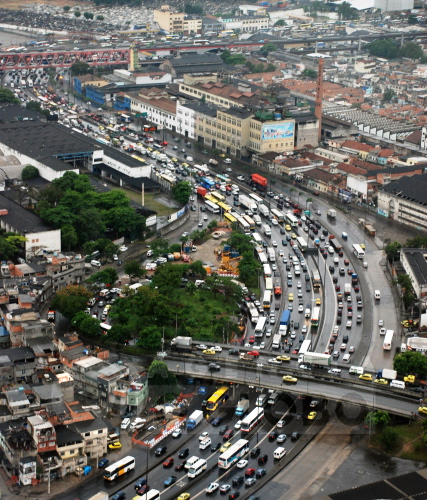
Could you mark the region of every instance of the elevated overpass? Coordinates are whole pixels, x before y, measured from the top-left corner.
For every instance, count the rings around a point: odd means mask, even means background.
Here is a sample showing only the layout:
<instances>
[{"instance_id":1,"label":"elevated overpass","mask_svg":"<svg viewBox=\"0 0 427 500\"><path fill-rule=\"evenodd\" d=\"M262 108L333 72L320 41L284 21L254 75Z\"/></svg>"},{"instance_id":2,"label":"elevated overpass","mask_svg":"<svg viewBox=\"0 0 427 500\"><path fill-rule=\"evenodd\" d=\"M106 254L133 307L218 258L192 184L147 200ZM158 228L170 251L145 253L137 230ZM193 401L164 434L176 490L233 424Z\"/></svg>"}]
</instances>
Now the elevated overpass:
<instances>
[{"instance_id":1,"label":"elevated overpass","mask_svg":"<svg viewBox=\"0 0 427 500\"><path fill-rule=\"evenodd\" d=\"M331 375L324 369L302 370L287 363L275 366L268 364L268 357L275 357L272 353L260 357L258 361L244 361L224 357L228 355L228 350L222 358L210 357L205 361L205 356L196 356L192 354L172 353L163 358L171 372L190 377L199 377L252 386L256 388L262 388L280 390L299 395L307 395L319 398L341 402L366 408L370 410L383 410L401 416L410 418L413 413L418 414L419 396L408 391L395 390L389 387L360 380L357 375L349 375L348 366L342 369L341 375ZM213 361L221 365L221 371L211 373L208 369L208 363ZM289 383L283 383L282 377L289 374L298 378L297 384Z\"/></svg>"}]
</instances>

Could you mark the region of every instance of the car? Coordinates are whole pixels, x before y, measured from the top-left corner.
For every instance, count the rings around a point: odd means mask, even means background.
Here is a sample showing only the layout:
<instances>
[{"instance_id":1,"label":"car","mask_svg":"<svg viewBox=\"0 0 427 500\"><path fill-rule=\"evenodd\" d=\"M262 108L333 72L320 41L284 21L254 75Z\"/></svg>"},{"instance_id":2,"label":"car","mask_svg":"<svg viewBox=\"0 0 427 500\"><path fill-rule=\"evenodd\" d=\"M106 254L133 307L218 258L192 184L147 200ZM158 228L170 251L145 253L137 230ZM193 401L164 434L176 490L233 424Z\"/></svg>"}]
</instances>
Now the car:
<instances>
[{"instance_id":1,"label":"car","mask_svg":"<svg viewBox=\"0 0 427 500\"><path fill-rule=\"evenodd\" d=\"M310 403L310 408L316 408L318 405L318 401L316 400L312 400Z\"/></svg>"},{"instance_id":2,"label":"car","mask_svg":"<svg viewBox=\"0 0 427 500\"><path fill-rule=\"evenodd\" d=\"M239 355L240 353L239 349L229 349L229 352L228 350L229 355Z\"/></svg>"},{"instance_id":3,"label":"car","mask_svg":"<svg viewBox=\"0 0 427 500\"><path fill-rule=\"evenodd\" d=\"M210 483L208 487L206 488L205 492L208 494L214 493L215 491L219 489L219 483L213 482L214 483Z\"/></svg>"},{"instance_id":4,"label":"car","mask_svg":"<svg viewBox=\"0 0 427 500\"><path fill-rule=\"evenodd\" d=\"M261 452L261 449L259 447L255 447L257 448L252 449L250 453L250 457L253 458L255 458L259 456Z\"/></svg>"},{"instance_id":5,"label":"car","mask_svg":"<svg viewBox=\"0 0 427 500\"><path fill-rule=\"evenodd\" d=\"M384 322L381 318L379 321L378 319L378 325L379 327L383 327L384 326Z\"/></svg>"},{"instance_id":6,"label":"car","mask_svg":"<svg viewBox=\"0 0 427 500\"><path fill-rule=\"evenodd\" d=\"M375 383L382 385L388 385L388 381L386 379L382 378L378 378L374 380L374 384Z\"/></svg>"},{"instance_id":7,"label":"car","mask_svg":"<svg viewBox=\"0 0 427 500\"><path fill-rule=\"evenodd\" d=\"M308 330L308 329L307 325L303 325L302 330L301 328L301 333L304 334L306 334Z\"/></svg>"},{"instance_id":8,"label":"car","mask_svg":"<svg viewBox=\"0 0 427 500\"><path fill-rule=\"evenodd\" d=\"M277 360L281 362L284 361L289 361L292 359L288 356L280 355L281 356L277 356L276 359Z\"/></svg>"},{"instance_id":9,"label":"car","mask_svg":"<svg viewBox=\"0 0 427 500\"><path fill-rule=\"evenodd\" d=\"M297 383L298 379L297 378L290 375L286 375L282 377L282 381L288 383Z\"/></svg>"},{"instance_id":10,"label":"car","mask_svg":"<svg viewBox=\"0 0 427 500\"><path fill-rule=\"evenodd\" d=\"M240 494L239 490L231 490L228 496L229 500L233 500L237 499L240 495Z\"/></svg>"},{"instance_id":11,"label":"car","mask_svg":"<svg viewBox=\"0 0 427 500\"><path fill-rule=\"evenodd\" d=\"M221 447L221 443L217 442L219 443L213 444L212 444L211 448L211 452L215 452L219 450Z\"/></svg>"},{"instance_id":12,"label":"car","mask_svg":"<svg viewBox=\"0 0 427 500\"><path fill-rule=\"evenodd\" d=\"M355 348L354 346L350 346L348 351L349 353L353 353L355 352Z\"/></svg>"},{"instance_id":13,"label":"car","mask_svg":"<svg viewBox=\"0 0 427 500\"><path fill-rule=\"evenodd\" d=\"M299 432L293 432L291 435L291 441L294 441L298 440L300 436Z\"/></svg>"},{"instance_id":14,"label":"car","mask_svg":"<svg viewBox=\"0 0 427 500\"><path fill-rule=\"evenodd\" d=\"M384 328L380 328L380 335L385 335L386 331L387 330L383 327Z\"/></svg>"},{"instance_id":15,"label":"car","mask_svg":"<svg viewBox=\"0 0 427 500\"><path fill-rule=\"evenodd\" d=\"M206 438L207 437L209 437L209 432L206 431L202 433L199 436L199 442Z\"/></svg>"},{"instance_id":16,"label":"car","mask_svg":"<svg viewBox=\"0 0 427 500\"><path fill-rule=\"evenodd\" d=\"M125 245L121 245L123 246L120 246L119 250L120 252L124 252L128 250L128 246L127 248Z\"/></svg>"},{"instance_id":17,"label":"car","mask_svg":"<svg viewBox=\"0 0 427 500\"><path fill-rule=\"evenodd\" d=\"M253 485L256 482L256 478L250 477L245 480L245 486L249 487Z\"/></svg>"},{"instance_id":18,"label":"car","mask_svg":"<svg viewBox=\"0 0 427 500\"><path fill-rule=\"evenodd\" d=\"M179 451L178 458L183 459L181 458L186 458L189 454L189 448L184 448Z\"/></svg>"},{"instance_id":19,"label":"car","mask_svg":"<svg viewBox=\"0 0 427 500\"><path fill-rule=\"evenodd\" d=\"M288 297L288 301L290 301L290 302L294 300L294 296L293 293L289 293Z\"/></svg>"},{"instance_id":20,"label":"car","mask_svg":"<svg viewBox=\"0 0 427 500\"><path fill-rule=\"evenodd\" d=\"M249 478L254 476L256 471L255 468L249 468L247 469L246 469L245 473L245 477L249 477Z\"/></svg>"},{"instance_id":21,"label":"car","mask_svg":"<svg viewBox=\"0 0 427 500\"><path fill-rule=\"evenodd\" d=\"M202 344L198 344L197 346L196 344L196 349L199 350L206 350L209 348L206 345Z\"/></svg>"},{"instance_id":22,"label":"car","mask_svg":"<svg viewBox=\"0 0 427 500\"><path fill-rule=\"evenodd\" d=\"M373 379L372 375L370 374L363 374L359 376L360 381L361 380L368 381L372 381Z\"/></svg>"},{"instance_id":23,"label":"car","mask_svg":"<svg viewBox=\"0 0 427 500\"><path fill-rule=\"evenodd\" d=\"M268 460L268 455L266 454L261 454L258 458L258 464L260 465L264 465Z\"/></svg>"},{"instance_id":24,"label":"car","mask_svg":"<svg viewBox=\"0 0 427 500\"><path fill-rule=\"evenodd\" d=\"M257 470L255 475L256 475L257 478L260 478L266 475L267 471L265 470L267 469L261 468Z\"/></svg>"},{"instance_id":25,"label":"car","mask_svg":"<svg viewBox=\"0 0 427 500\"><path fill-rule=\"evenodd\" d=\"M221 485L219 492L220 491L222 493L227 493L231 488L232 487L228 484L225 484Z\"/></svg>"},{"instance_id":26,"label":"car","mask_svg":"<svg viewBox=\"0 0 427 500\"><path fill-rule=\"evenodd\" d=\"M427 407L419 407L418 410L419 413L427 414Z\"/></svg>"},{"instance_id":27,"label":"car","mask_svg":"<svg viewBox=\"0 0 427 500\"><path fill-rule=\"evenodd\" d=\"M231 439L234 434L234 429L228 429L223 436L223 440L226 441Z\"/></svg>"},{"instance_id":28,"label":"car","mask_svg":"<svg viewBox=\"0 0 427 500\"><path fill-rule=\"evenodd\" d=\"M224 443L221 448L220 451L222 453L223 453L232 445L231 441L227 441L229 442Z\"/></svg>"},{"instance_id":29,"label":"car","mask_svg":"<svg viewBox=\"0 0 427 500\"><path fill-rule=\"evenodd\" d=\"M109 462L109 460L105 458L101 459L98 463L98 468L104 468L108 466Z\"/></svg>"},{"instance_id":30,"label":"car","mask_svg":"<svg viewBox=\"0 0 427 500\"><path fill-rule=\"evenodd\" d=\"M278 435L278 432L276 431L271 431L268 435L268 440L271 441L275 441Z\"/></svg>"},{"instance_id":31,"label":"car","mask_svg":"<svg viewBox=\"0 0 427 500\"><path fill-rule=\"evenodd\" d=\"M208 349L211 349L217 352L222 352L222 347L217 345L215 346L213 346Z\"/></svg>"},{"instance_id":32,"label":"car","mask_svg":"<svg viewBox=\"0 0 427 500\"><path fill-rule=\"evenodd\" d=\"M352 326L352 321L350 320L349 319L346 323L346 328L351 328Z\"/></svg>"},{"instance_id":33,"label":"car","mask_svg":"<svg viewBox=\"0 0 427 500\"><path fill-rule=\"evenodd\" d=\"M222 422L222 417L216 417L216 418L212 420L211 425L214 426L219 426Z\"/></svg>"},{"instance_id":34,"label":"car","mask_svg":"<svg viewBox=\"0 0 427 500\"><path fill-rule=\"evenodd\" d=\"M266 331L266 337L271 337L272 333L272 329L270 328L269 327Z\"/></svg>"},{"instance_id":35,"label":"car","mask_svg":"<svg viewBox=\"0 0 427 500\"><path fill-rule=\"evenodd\" d=\"M124 491L120 491L111 496L111 500L124 500L126 496L126 493Z\"/></svg>"},{"instance_id":36,"label":"car","mask_svg":"<svg viewBox=\"0 0 427 500\"><path fill-rule=\"evenodd\" d=\"M206 349L202 351L202 354L209 355L215 355L216 353L216 351L212 349Z\"/></svg>"},{"instance_id":37,"label":"car","mask_svg":"<svg viewBox=\"0 0 427 500\"><path fill-rule=\"evenodd\" d=\"M300 364L299 367L300 369L308 371L311 371L311 367L307 365L303 364Z\"/></svg>"},{"instance_id":38,"label":"car","mask_svg":"<svg viewBox=\"0 0 427 500\"><path fill-rule=\"evenodd\" d=\"M279 436L277 438L277 442L279 443L283 443L285 442L287 438L286 434L279 434Z\"/></svg>"},{"instance_id":39,"label":"car","mask_svg":"<svg viewBox=\"0 0 427 500\"><path fill-rule=\"evenodd\" d=\"M345 351L347 347L347 344L346 343L342 343L340 346L340 349L341 351Z\"/></svg>"},{"instance_id":40,"label":"car","mask_svg":"<svg viewBox=\"0 0 427 500\"><path fill-rule=\"evenodd\" d=\"M208 366L209 371L213 372L214 371L220 371L221 367L219 364L215 363L210 363Z\"/></svg>"},{"instance_id":41,"label":"car","mask_svg":"<svg viewBox=\"0 0 427 500\"><path fill-rule=\"evenodd\" d=\"M155 456L160 456L166 453L167 449L167 447L165 446L159 446L155 451Z\"/></svg>"},{"instance_id":42,"label":"car","mask_svg":"<svg viewBox=\"0 0 427 500\"><path fill-rule=\"evenodd\" d=\"M316 306L320 306L321 304L321 300L320 298L316 298L316 301L315 302Z\"/></svg>"},{"instance_id":43,"label":"car","mask_svg":"<svg viewBox=\"0 0 427 500\"><path fill-rule=\"evenodd\" d=\"M174 430L172 434L172 438L179 438L182 434L182 429L178 428Z\"/></svg>"},{"instance_id":44,"label":"car","mask_svg":"<svg viewBox=\"0 0 427 500\"><path fill-rule=\"evenodd\" d=\"M242 183L245 179L246 178L242 175L238 175L240 176L237 176L237 180L242 181Z\"/></svg>"},{"instance_id":45,"label":"car","mask_svg":"<svg viewBox=\"0 0 427 500\"><path fill-rule=\"evenodd\" d=\"M114 441L114 442L109 444L108 447L111 450L120 449L122 446L120 442L118 441Z\"/></svg>"},{"instance_id":46,"label":"car","mask_svg":"<svg viewBox=\"0 0 427 500\"><path fill-rule=\"evenodd\" d=\"M273 247L277 247L277 242L276 241L272 241L272 245Z\"/></svg>"},{"instance_id":47,"label":"car","mask_svg":"<svg viewBox=\"0 0 427 500\"><path fill-rule=\"evenodd\" d=\"M185 492L181 494L177 497L177 500L189 500L191 498L191 494L187 492ZM174 147L175 149L175 146Z\"/></svg>"},{"instance_id":48,"label":"car","mask_svg":"<svg viewBox=\"0 0 427 500\"><path fill-rule=\"evenodd\" d=\"M146 478L141 478L137 480L137 481L134 485L135 490L137 491L143 486L146 484Z\"/></svg>"},{"instance_id":49,"label":"car","mask_svg":"<svg viewBox=\"0 0 427 500\"><path fill-rule=\"evenodd\" d=\"M308 420L314 420L316 418L317 414L317 412L313 411L314 412L310 412L307 417Z\"/></svg>"},{"instance_id":50,"label":"car","mask_svg":"<svg viewBox=\"0 0 427 500\"><path fill-rule=\"evenodd\" d=\"M236 465L238 469L239 468L245 468L247 466L248 462L248 460L242 459L238 461Z\"/></svg>"},{"instance_id":51,"label":"car","mask_svg":"<svg viewBox=\"0 0 427 500\"><path fill-rule=\"evenodd\" d=\"M177 477L175 476L169 476L164 482L164 486L167 487L168 487L172 485L177 481Z\"/></svg>"},{"instance_id":52,"label":"car","mask_svg":"<svg viewBox=\"0 0 427 500\"><path fill-rule=\"evenodd\" d=\"M183 461L175 465L175 471L180 471L184 470L186 462L186 460Z\"/></svg>"},{"instance_id":53,"label":"car","mask_svg":"<svg viewBox=\"0 0 427 500\"><path fill-rule=\"evenodd\" d=\"M228 430L229 426L227 424L220 426L218 432L220 436L224 435L227 430Z\"/></svg>"},{"instance_id":54,"label":"car","mask_svg":"<svg viewBox=\"0 0 427 500\"><path fill-rule=\"evenodd\" d=\"M269 364L278 365L280 365L282 362L276 358L270 358L268 361Z\"/></svg>"},{"instance_id":55,"label":"car","mask_svg":"<svg viewBox=\"0 0 427 500\"><path fill-rule=\"evenodd\" d=\"M238 420L234 426L234 429L239 430L241 427L242 420L239 420L239 422Z\"/></svg>"},{"instance_id":56,"label":"car","mask_svg":"<svg viewBox=\"0 0 427 500\"><path fill-rule=\"evenodd\" d=\"M172 457L168 457L163 463L163 467L166 468L172 467L174 464L174 458Z\"/></svg>"}]
</instances>

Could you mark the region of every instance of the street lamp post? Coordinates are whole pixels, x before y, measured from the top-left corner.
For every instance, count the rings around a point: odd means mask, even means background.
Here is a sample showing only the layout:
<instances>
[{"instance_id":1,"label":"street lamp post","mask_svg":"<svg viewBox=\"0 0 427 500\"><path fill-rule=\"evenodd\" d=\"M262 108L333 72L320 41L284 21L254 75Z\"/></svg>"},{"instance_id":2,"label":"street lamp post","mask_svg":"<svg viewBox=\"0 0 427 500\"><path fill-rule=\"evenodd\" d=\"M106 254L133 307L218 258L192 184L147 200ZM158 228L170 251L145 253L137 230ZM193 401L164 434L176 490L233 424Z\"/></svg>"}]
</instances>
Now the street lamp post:
<instances>
[{"instance_id":1,"label":"street lamp post","mask_svg":"<svg viewBox=\"0 0 427 500\"><path fill-rule=\"evenodd\" d=\"M51 466L52 458L54 457L49 457L48 460L48 466L49 464L48 473L48 495L50 495L50 491L51 475Z\"/></svg>"}]
</instances>

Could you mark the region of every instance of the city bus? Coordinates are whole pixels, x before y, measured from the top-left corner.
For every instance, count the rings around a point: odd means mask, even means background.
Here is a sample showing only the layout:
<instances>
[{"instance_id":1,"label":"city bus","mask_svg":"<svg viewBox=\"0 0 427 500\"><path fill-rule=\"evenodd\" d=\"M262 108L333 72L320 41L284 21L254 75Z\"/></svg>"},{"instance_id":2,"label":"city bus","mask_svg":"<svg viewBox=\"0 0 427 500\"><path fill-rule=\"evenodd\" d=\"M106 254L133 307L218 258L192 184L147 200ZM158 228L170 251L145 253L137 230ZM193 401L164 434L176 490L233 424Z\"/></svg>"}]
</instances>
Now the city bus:
<instances>
[{"instance_id":1,"label":"city bus","mask_svg":"<svg viewBox=\"0 0 427 500\"><path fill-rule=\"evenodd\" d=\"M207 209L208 210L213 213L215 214L220 213L220 209L217 204L212 202L213 201L207 200L205 197L205 202L204 202Z\"/></svg>"},{"instance_id":2,"label":"city bus","mask_svg":"<svg viewBox=\"0 0 427 500\"><path fill-rule=\"evenodd\" d=\"M264 266L266 264L268 264L268 260L266 254L264 252L260 252L259 254L258 252L258 257L260 261L260 263Z\"/></svg>"},{"instance_id":3,"label":"city bus","mask_svg":"<svg viewBox=\"0 0 427 500\"><path fill-rule=\"evenodd\" d=\"M191 479L196 477L204 471L207 467L207 461L204 459L200 459L192 466L191 466L188 472L188 478Z\"/></svg>"},{"instance_id":4,"label":"city bus","mask_svg":"<svg viewBox=\"0 0 427 500\"><path fill-rule=\"evenodd\" d=\"M202 165L193 165L193 169L201 176L208 176L210 175L210 171L209 170L206 166Z\"/></svg>"},{"instance_id":5,"label":"city bus","mask_svg":"<svg viewBox=\"0 0 427 500\"><path fill-rule=\"evenodd\" d=\"M306 23L305 24L301 24L298 26L302 29L305 29L313 27L312 26L312 24L310 23Z\"/></svg>"},{"instance_id":6,"label":"city bus","mask_svg":"<svg viewBox=\"0 0 427 500\"><path fill-rule=\"evenodd\" d=\"M229 387L227 386L223 386L216 390L216 391L208 400L206 406L206 410L212 412L218 409L218 407L225 403L229 397L228 393Z\"/></svg>"},{"instance_id":7,"label":"city bus","mask_svg":"<svg viewBox=\"0 0 427 500\"><path fill-rule=\"evenodd\" d=\"M219 456L218 461L218 468L228 469L235 463L249 452L249 441L244 439L239 439L227 450Z\"/></svg>"},{"instance_id":8,"label":"city bus","mask_svg":"<svg viewBox=\"0 0 427 500\"><path fill-rule=\"evenodd\" d=\"M210 41L208 40L196 39L198 40L194 40L193 44L196 45L209 45L210 43Z\"/></svg>"},{"instance_id":9,"label":"city bus","mask_svg":"<svg viewBox=\"0 0 427 500\"><path fill-rule=\"evenodd\" d=\"M263 308L266 309L270 309L271 305L271 299L272 291L270 290L266 290L264 291L263 300Z\"/></svg>"},{"instance_id":10,"label":"city bus","mask_svg":"<svg viewBox=\"0 0 427 500\"><path fill-rule=\"evenodd\" d=\"M208 189L213 189L215 186L215 181L206 177L202 177L199 182L203 185L202 186Z\"/></svg>"},{"instance_id":11,"label":"city bus","mask_svg":"<svg viewBox=\"0 0 427 500\"><path fill-rule=\"evenodd\" d=\"M384 338L383 345L383 349L386 350L391 350L393 338L394 336L394 331L392 330L387 330Z\"/></svg>"},{"instance_id":12,"label":"city bus","mask_svg":"<svg viewBox=\"0 0 427 500\"><path fill-rule=\"evenodd\" d=\"M263 267L264 278L267 278L272 277L272 271L271 266L267 263L268 264L264 264Z\"/></svg>"},{"instance_id":13,"label":"city bus","mask_svg":"<svg viewBox=\"0 0 427 500\"><path fill-rule=\"evenodd\" d=\"M259 314L258 310L255 305L251 302L250 301L247 305L249 313L249 314L252 324L257 324L257 323L259 319Z\"/></svg>"},{"instance_id":14,"label":"city bus","mask_svg":"<svg viewBox=\"0 0 427 500\"><path fill-rule=\"evenodd\" d=\"M312 283L313 287L315 290L320 288L321 284L321 279L319 271L316 269L312 269L311 273L312 277Z\"/></svg>"},{"instance_id":15,"label":"city bus","mask_svg":"<svg viewBox=\"0 0 427 500\"><path fill-rule=\"evenodd\" d=\"M314 307L312 311L311 320L311 326L314 327L318 327L319 323L320 311L320 307Z\"/></svg>"},{"instance_id":16,"label":"city bus","mask_svg":"<svg viewBox=\"0 0 427 500\"><path fill-rule=\"evenodd\" d=\"M238 221L239 225L243 230L245 233L249 233L250 231L250 226L248 222L242 217L239 217Z\"/></svg>"},{"instance_id":17,"label":"city bus","mask_svg":"<svg viewBox=\"0 0 427 500\"><path fill-rule=\"evenodd\" d=\"M112 481L130 471L135 468L135 458L131 456L127 456L122 459L110 465L104 469L104 473L103 475L104 479L108 481Z\"/></svg>"},{"instance_id":18,"label":"city bus","mask_svg":"<svg viewBox=\"0 0 427 500\"><path fill-rule=\"evenodd\" d=\"M232 207L225 203L221 201L217 201L217 204L224 213L229 212L232 210Z\"/></svg>"},{"instance_id":19,"label":"city bus","mask_svg":"<svg viewBox=\"0 0 427 500\"><path fill-rule=\"evenodd\" d=\"M232 214L228 212L227 211L224 215L225 220L229 221L231 223L236 223L237 221L237 220Z\"/></svg>"},{"instance_id":20,"label":"city bus","mask_svg":"<svg viewBox=\"0 0 427 500\"><path fill-rule=\"evenodd\" d=\"M273 291L273 278L271 277L266 277L265 280L265 290Z\"/></svg>"},{"instance_id":21,"label":"city bus","mask_svg":"<svg viewBox=\"0 0 427 500\"><path fill-rule=\"evenodd\" d=\"M220 38L229 37L235 34L233 30L224 30L220 32L218 34L219 39Z\"/></svg>"},{"instance_id":22,"label":"city bus","mask_svg":"<svg viewBox=\"0 0 427 500\"><path fill-rule=\"evenodd\" d=\"M264 333L267 320L267 317L264 316L259 318L257 323L255 327L255 336L258 337L262 337Z\"/></svg>"},{"instance_id":23,"label":"city bus","mask_svg":"<svg viewBox=\"0 0 427 500\"><path fill-rule=\"evenodd\" d=\"M272 210L271 208L271 213L276 220L280 223L283 223L284 221L284 217L285 217L283 213L282 212L278 210L273 208Z\"/></svg>"},{"instance_id":24,"label":"city bus","mask_svg":"<svg viewBox=\"0 0 427 500\"><path fill-rule=\"evenodd\" d=\"M292 227L297 227L298 225L298 218L289 212L287 213L286 214L286 223L290 225Z\"/></svg>"},{"instance_id":25,"label":"city bus","mask_svg":"<svg viewBox=\"0 0 427 500\"><path fill-rule=\"evenodd\" d=\"M357 244L353 244L353 252L356 257L361 259L362 258L365 256L365 252L362 248L361 245Z\"/></svg>"},{"instance_id":26,"label":"city bus","mask_svg":"<svg viewBox=\"0 0 427 500\"><path fill-rule=\"evenodd\" d=\"M251 217L247 215L243 215L243 217L247 222L249 225L251 231L255 231L256 227L256 223L255 222Z\"/></svg>"},{"instance_id":27,"label":"city bus","mask_svg":"<svg viewBox=\"0 0 427 500\"><path fill-rule=\"evenodd\" d=\"M262 248L262 241L263 241L259 233L255 232L252 235L252 237L256 243L256 244L260 246L261 250Z\"/></svg>"},{"instance_id":28,"label":"city bus","mask_svg":"<svg viewBox=\"0 0 427 500\"><path fill-rule=\"evenodd\" d=\"M225 202L226 199L224 195L223 195L217 191L213 191L209 194L213 197L218 201Z\"/></svg>"},{"instance_id":29,"label":"city bus","mask_svg":"<svg viewBox=\"0 0 427 500\"><path fill-rule=\"evenodd\" d=\"M259 196L253 193L251 193L249 194L249 198L250 198L256 202L257 204L261 204L263 203L263 199Z\"/></svg>"},{"instance_id":30,"label":"city bus","mask_svg":"<svg viewBox=\"0 0 427 500\"><path fill-rule=\"evenodd\" d=\"M242 420L241 427L241 433L243 434L248 433L257 425L263 420L264 416L264 409L261 407L257 407Z\"/></svg>"},{"instance_id":31,"label":"city bus","mask_svg":"<svg viewBox=\"0 0 427 500\"><path fill-rule=\"evenodd\" d=\"M224 183L228 184L230 183L230 179L226 176L221 174L217 174L216 177L217 180Z\"/></svg>"},{"instance_id":32,"label":"city bus","mask_svg":"<svg viewBox=\"0 0 427 500\"><path fill-rule=\"evenodd\" d=\"M308 245L306 240L302 237L297 237L296 240L298 246L302 253L304 253L307 249Z\"/></svg>"}]
</instances>

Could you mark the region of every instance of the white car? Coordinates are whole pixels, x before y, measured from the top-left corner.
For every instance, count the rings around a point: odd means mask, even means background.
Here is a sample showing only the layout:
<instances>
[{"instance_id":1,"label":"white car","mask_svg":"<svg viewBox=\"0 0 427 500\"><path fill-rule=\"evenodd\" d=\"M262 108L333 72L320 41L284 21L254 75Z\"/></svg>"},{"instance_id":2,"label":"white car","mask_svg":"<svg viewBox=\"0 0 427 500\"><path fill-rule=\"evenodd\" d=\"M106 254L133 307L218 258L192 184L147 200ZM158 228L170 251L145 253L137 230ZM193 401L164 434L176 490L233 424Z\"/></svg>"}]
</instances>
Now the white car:
<instances>
[{"instance_id":1,"label":"white car","mask_svg":"<svg viewBox=\"0 0 427 500\"><path fill-rule=\"evenodd\" d=\"M282 362L281 361L274 358L272 358L268 360L268 363L271 364L277 365L281 365Z\"/></svg>"},{"instance_id":2,"label":"white car","mask_svg":"<svg viewBox=\"0 0 427 500\"><path fill-rule=\"evenodd\" d=\"M294 331L292 331L290 335L291 339L295 339L296 335L296 332Z\"/></svg>"},{"instance_id":3,"label":"white car","mask_svg":"<svg viewBox=\"0 0 427 500\"><path fill-rule=\"evenodd\" d=\"M273 271L277 271L277 265L273 263L271 266L271 267Z\"/></svg>"},{"instance_id":4,"label":"white car","mask_svg":"<svg viewBox=\"0 0 427 500\"><path fill-rule=\"evenodd\" d=\"M297 288L300 289L301 289L302 285L301 282L297 282Z\"/></svg>"},{"instance_id":5,"label":"white car","mask_svg":"<svg viewBox=\"0 0 427 500\"><path fill-rule=\"evenodd\" d=\"M204 432L203 433L199 435L199 441L202 441L204 438L209 437L209 432L206 431Z\"/></svg>"},{"instance_id":6,"label":"white car","mask_svg":"<svg viewBox=\"0 0 427 500\"><path fill-rule=\"evenodd\" d=\"M272 333L272 329L270 328L268 329L267 329L266 333L266 337L271 337Z\"/></svg>"},{"instance_id":7,"label":"white car","mask_svg":"<svg viewBox=\"0 0 427 500\"><path fill-rule=\"evenodd\" d=\"M198 344L200 345L196 345L196 349L199 350L207 350L208 348L207 346L203 344Z\"/></svg>"},{"instance_id":8,"label":"white car","mask_svg":"<svg viewBox=\"0 0 427 500\"><path fill-rule=\"evenodd\" d=\"M233 163L232 162L232 160L228 158L225 158L224 161L224 163L229 164Z\"/></svg>"},{"instance_id":9,"label":"white car","mask_svg":"<svg viewBox=\"0 0 427 500\"><path fill-rule=\"evenodd\" d=\"M243 182L245 180L244 176L240 175L237 177L238 180Z\"/></svg>"},{"instance_id":10,"label":"white car","mask_svg":"<svg viewBox=\"0 0 427 500\"><path fill-rule=\"evenodd\" d=\"M383 327L381 328L380 329L380 335L385 335L386 331L387 330Z\"/></svg>"},{"instance_id":11,"label":"white car","mask_svg":"<svg viewBox=\"0 0 427 500\"><path fill-rule=\"evenodd\" d=\"M242 420L239 420L239 422L238 420L234 426L234 429L239 430L241 427Z\"/></svg>"},{"instance_id":12,"label":"white car","mask_svg":"<svg viewBox=\"0 0 427 500\"><path fill-rule=\"evenodd\" d=\"M127 247L123 245L119 248L120 252L124 252L128 250L128 247Z\"/></svg>"},{"instance_id":13,"label":"white car","mask_svg":"<svg viewBox=\"0 0 427 500\"><path fill-rule=\"evenodd\" d=\"M277 242L276 241L272 241L272 245L273 247L277 247Z\"/></svg>"},{"instance_id":14,"label":"white car","mask_svg":"<svg viewBox=\"0 0 427 500\"><path fill-rule=\"evenodd\" d=\"M113 260L116 261L118 260L118 255L116 254L113 255Z\"/></svg>"},{"instance_id":15,"label":"white car","mask_svg":"<svg viewBox=\"0 0 427 500\"><path fill-rule=\"evenodd\" d=\"M264 349L266 348L266 344L264 341L260 343L259 348L260 349Z\"/></svg>"},{"instance_id":16,"label":"white car","mask_svg":"<svg viewBox=\"0 0 427 500\"><path fill-rule=\"evenodd\" d=\"M245 468L247 466L248 462L248 460L242 459L237 462L237 468Z\"/></svg>"},{"instance_id":17,"label":"white car","mask_svg":"<svg viewBox=\"0 0 427 500\"><path fill-rule=\"evenodd\" d=\"M217 352L222 352L222 347L220 346L214 346L209 348Z\"/></svg>"},{"instance_id":18,"label":"white car","mask_svg":"<svg viewBox=\"0 0 427 500\"><path fill-rule=\"evenodd\" d=\"M187 156L186 159L187 162L192 162L193 160L194 159L190 156Z\"/></svg>"},{"instance_id":19,"label":"white car","mask_svg":"<svg viewBox=\"0 0 427 500\"><path fill-rule=\"evenodd\" d=\"M205 492L208 494L214 493L219 487L219 484L214 482L210 484L209 485L206 489Z\"/></svg>"},{"instance_id":20,"label":"white car","mask_svg":"<svg viewBox=\"0 0 427 500\"><path fill-rule=\"evenodd\" d=\"M279 256L282 257L284 256L284 254L283 250L279 250Z\"/></svg>"},{"instance_id":21,"label":"white car","mask_svg":"<svg viewBox=\"0 0 427 500\"><path fill-rule=\"evenodd\" d=\"M301 330L301 334L306 334L308 329L307 326L308 325L303 325L302 329Z\"/></svg>"},{"instance_id":22,"label":"white car","mask_svg":"<svg viewBox=\"0 0 427 500\"><path fill-rule=\"evenodd\" d=\"M381 327L385 326L384 325L384 321L380 319L378 322L378 326Z\"/></svg>"},{"instance_id":23,"label":"white car","mask_svg":"<svg viewBox=\"0 0 427 500\"><path fill-rule=\"evenodd\" d=\"M188 237L189 233L188 232L184 232L183 234L182 232L182 237Z\"/></svg>"},{"instance_id":24,"label":"white car","mask_svg":"<svg viewBox=\"0 0 427 500\"><path fill-rule=\"evenodd\" d=\"M206 221L208 220L207 214L206 216L205 214L203 220Z\"/></svg>"},{"instance_id":25,"label":"white car","mask_svg":"<svg viewBox=\"0 0 427 500\"><path fill-rule=\"evenodd\" d=\"M302 313L303 311L304 313L304 307L301 303L298 308L298 312Z\"/></svg>"},{"instance_id":26,"label":"white car","mask_svg":"<svg viewBox=\"0 0 427 500\"><path fill-rule=\"evenodd\" d=\"M178 428L179 429L175 429L172 434L172 438L177 438L181 436L182 434L182 430Z\"/></svg>"}]
</instances>

